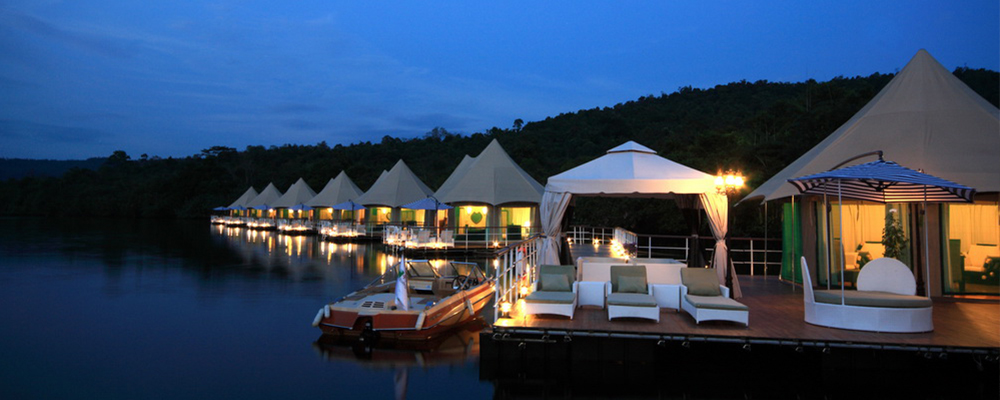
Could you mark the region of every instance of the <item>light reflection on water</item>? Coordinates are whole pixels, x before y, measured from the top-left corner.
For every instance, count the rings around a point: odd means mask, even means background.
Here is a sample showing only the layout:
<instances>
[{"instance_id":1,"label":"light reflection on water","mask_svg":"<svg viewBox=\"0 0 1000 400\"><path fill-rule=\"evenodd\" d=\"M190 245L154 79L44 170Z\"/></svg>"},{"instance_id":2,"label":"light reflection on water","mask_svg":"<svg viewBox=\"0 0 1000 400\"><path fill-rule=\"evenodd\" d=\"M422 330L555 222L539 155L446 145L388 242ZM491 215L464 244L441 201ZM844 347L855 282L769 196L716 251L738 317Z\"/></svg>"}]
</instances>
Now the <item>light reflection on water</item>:
<instances>
[{"instance_id":1,"label":"light reflection on water","mask_svg":"<svg viewBox=\"0 0 1000 400\"><path fill-rule=\"evenodd\" d=\"M377 348L344 350L343 344L317 344L320 334L309 322L322 305L368 283L384 272L391 259L378 245L331 243L305 237L209 225L203 221L56 220L0 217L0 345L0 398L183 398L187 397L298 398L314 396L345 398L388 398L396 394L392 383L402 369L407 377L407 398L441 398L458 389L468 398L492 398L492 385L478 380L478 349L467 349L465 337L445 342L447 351L420 353L426 349ZM455 354L444 363L395 362L391 360L431 360L432 354Z\"/></svg>"}]
</instances>

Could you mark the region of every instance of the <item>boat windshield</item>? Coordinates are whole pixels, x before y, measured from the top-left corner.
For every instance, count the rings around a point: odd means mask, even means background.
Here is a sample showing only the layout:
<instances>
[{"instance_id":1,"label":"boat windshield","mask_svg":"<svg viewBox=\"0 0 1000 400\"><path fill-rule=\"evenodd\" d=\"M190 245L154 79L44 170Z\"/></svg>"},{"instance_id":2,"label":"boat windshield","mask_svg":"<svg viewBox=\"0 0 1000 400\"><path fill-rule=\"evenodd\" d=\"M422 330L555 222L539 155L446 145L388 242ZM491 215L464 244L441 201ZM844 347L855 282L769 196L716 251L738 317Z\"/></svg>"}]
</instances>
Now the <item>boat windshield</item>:
<instances>
[{"instance_id":1,"label":"boat windshield","mask_svg":"<svg viewBox=\"0 0 1000 400\"><path fill-rule=\"evenodd\" d=\"M449 264L456 274L456 276L469 276L481 279L486 277L475 262L465 262L451 261Z\"/></svg>"},{"instance_id":2,"label":"boat windshield","mask_svg":"<svg viewBox=\"0 0 1000 400\"><path fill-rule=\"evenodd\" d=\"M417 277L433 278L439 276L429 261L423 260L417 261L407 261L408 268L407 269L409 276Z\"/></svg>"}]
</instances>

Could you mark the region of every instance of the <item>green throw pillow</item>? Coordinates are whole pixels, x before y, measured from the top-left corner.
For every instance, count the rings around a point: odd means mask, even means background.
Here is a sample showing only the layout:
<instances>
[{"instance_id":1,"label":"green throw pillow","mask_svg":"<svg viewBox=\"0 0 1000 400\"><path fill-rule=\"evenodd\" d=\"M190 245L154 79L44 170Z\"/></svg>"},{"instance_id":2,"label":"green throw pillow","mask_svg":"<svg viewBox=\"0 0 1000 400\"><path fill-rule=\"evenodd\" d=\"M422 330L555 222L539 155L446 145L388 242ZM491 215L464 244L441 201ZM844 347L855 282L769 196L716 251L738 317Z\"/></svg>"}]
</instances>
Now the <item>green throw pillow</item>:
<instances>
[{"instance_id":1,"label":"green throw pillow","mask_svg":"<svg viewBox=\"0 0 1000 400\"><path fill-rule=\"evenodd\" d=\"M688 288L688 294L700 296L721 296L721 292L715 270L703 268L681 268L682 283Z\"/></svg>"},{"instance_id":2,"label":"green throw pillow","mask_svg":"<svg viewBox=\"0 0 1000 400\"><path fill-rule=\"evenodd\" d=\"M647 294L647 285L645 277L633 276L620 276L618 279L618 293L632 293Z\"/></svg>"},{"instance_id":3,"label":"green throw pillow","mask_svg":"<svg viewBox=\"0 0 1000 400\"><path fill-rule=\"evenodd\" d=\"M546 291L558 291L567 292L572 290L567 276L563 274L540 274L539 290Z\"/></svg>"}]
</instances>

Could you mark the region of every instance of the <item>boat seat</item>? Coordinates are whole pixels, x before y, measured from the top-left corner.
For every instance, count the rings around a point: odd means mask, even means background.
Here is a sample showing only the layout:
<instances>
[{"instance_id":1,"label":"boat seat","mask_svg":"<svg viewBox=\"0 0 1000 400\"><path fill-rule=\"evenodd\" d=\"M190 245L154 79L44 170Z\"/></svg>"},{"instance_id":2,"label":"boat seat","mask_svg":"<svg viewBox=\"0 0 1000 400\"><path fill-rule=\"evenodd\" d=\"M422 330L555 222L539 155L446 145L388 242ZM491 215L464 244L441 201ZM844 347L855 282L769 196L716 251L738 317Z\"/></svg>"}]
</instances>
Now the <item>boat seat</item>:
<instances>
[{"instance_id":1,"label":"boat seat","mask_svg":"<svg viewBox=\"0 0 1000 400\"><path fill-rule=\"evenodd\" d=\"M452 286L452 282L454 281L454 278L447 278L441 277L436 279L435 279L432 285L432 292L435 297L442 298L452 295L457 292Z\"/></svg>"}]
</instances>

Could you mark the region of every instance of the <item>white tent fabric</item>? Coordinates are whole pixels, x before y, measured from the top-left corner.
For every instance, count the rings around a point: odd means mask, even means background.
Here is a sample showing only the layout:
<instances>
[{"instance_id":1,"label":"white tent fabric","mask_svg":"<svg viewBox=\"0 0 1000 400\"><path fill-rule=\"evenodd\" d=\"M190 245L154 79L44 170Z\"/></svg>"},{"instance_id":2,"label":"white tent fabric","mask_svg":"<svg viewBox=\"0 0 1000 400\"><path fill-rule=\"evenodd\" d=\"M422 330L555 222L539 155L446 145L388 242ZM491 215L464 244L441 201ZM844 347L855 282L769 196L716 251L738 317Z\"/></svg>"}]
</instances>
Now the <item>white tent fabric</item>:
<instances>
[{"instance_id":1,"label":"white tent fabric","mask_svg":"<svg viewBox=\"0 0 1000 400\"><path fill-rule=\"evenodd\" d=\"M353 201L366 206L383 206L396 208L408 203L430 196L434 193L415 175L403 161L399 160L391 170L381 175L368 191Z\"/></svg>"},{"instance_id":2,"label":"white tent fabric","mask_svg":"<svg viewBox=\"0 0 1000 400\"><path fill-rule=\"evenodd\" d=\"M725 195L720 194L713 190L713 192L700 194L699 199L704 210L709 219L709 225L716 240L713 261L720 283L725 282L726 261L729 250L725 240L728 230L728 199ZM742 298L742 292L737 280L735 272L732 272L733 286L733 298Z\"/></svg>"},{"instance_id":3,"label":"white tent fabric","mask_svg":"<svg viewBox=\"0 0 1000 400\"><path fill-rule=\"evenodd\" d=\"M468 167L446 192L438 191L438 199L446 203L480 203L494 205L498 205L510 203L538 203L541 199L544 188L514 162L495 138L471 163ZM456 168L456 173L461 172Z\"/></svg>"},{"instance_id":4,"label":"white tent fabric","mask_svg":"<svg viewBox=\"0 0 1000 400\"><path fill-rule=\"evenodd\" d=\"M227 207L229 209L234 209L247 208L250 201L257 197L259 193L252 187L250 187L236 200Z\"/></svg>"},{"instance_id":5,"label":"white tent fabric","mask_svg":"<svg viewBox=\"0 0 1000 400\"><path fill-rule=\"evenodd\" d=\"M913 169L918 169L938 177L975 188L979 192L1000 192L1000 114L999 110L973 91L940 64L926 50L920 50L898 74L859 112L825 139L752 192L744 200L759 198L764 201L789 197L799 193L794 186L786 183L788 179L827 171L844 161L860 154L881 150L894 161ZM853 165L872 160L870 159L857 160Z\"/></svg>"},{"instance_id":6,"label":"white tent fabric","mask_svg":"<svg viewBox=\"0 0 1000 400\"><path fill-rule=\"evenodd\" d=\"M467 171L476 158L466 155L465 155L460 163L448 178L444 182L435 193L433 197L440 199L442 195L450 191Z\"/></svg>"},{"instance_id":7,"label":"white tent fabric","mask_svg":"<svg viewBox=\"0 0 1000 400\"><path fill-rule=\"evenodd\" d=\"M725 261L728 250L725 244L725 234L727 230L728 203L725 196L717 194L713 176L659 156L653 150L634 142L630 141L610 150L603 156L579 166L549 178L540 207L542 228L546 236L542 249L541 262L548 264L558 263L558 239L561 233L561 221L573 195L609 197L636 197L673 198L679 195L699 195L701 205L708 212L710 224L716 241L715 264L722 284L725 279ZM733 277L734 297L741 297L738 281L734 272Z\"/></svg>"},{"instance_id":8,"label":"white tent fabric","mask_svg":"<svg viewBox=\"0 0 1000 400\"><path fill-rule=\"evenodd\" d=\"M270 182L267 187L263 190L251 201L247 204L247 208L254 208L258 209L270 207L273 208L273 203L281 197L282 193Z\"/></svg>"},{"instance_id":9,"label":"white tent fabric","mask_svg":"<svg viewBox=\"0 0 1000 400\"><path fill-rule=\"evenodd\" d=\"M360 197L363 193L355 184L343 170L335 178L331 179L321 191L311 200L305 203L312 207L327 207Z\"/></svg>"},{"instance_id":10,"label":"white tent fabric","mask_svg":"<svg viewBox=\"0 0 1000 400\"><path fill-rule=\"evenodd\" d=\"M301 178L292 185L289 188L284 195L283 195L272 204L268 204L274 208L290 208L297 205L304 204L313 199L316 195L315 191Z\"/></svg>"}]
</instances>

